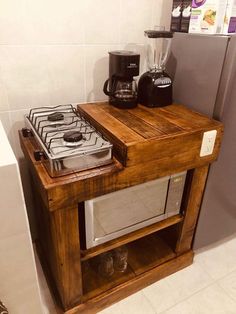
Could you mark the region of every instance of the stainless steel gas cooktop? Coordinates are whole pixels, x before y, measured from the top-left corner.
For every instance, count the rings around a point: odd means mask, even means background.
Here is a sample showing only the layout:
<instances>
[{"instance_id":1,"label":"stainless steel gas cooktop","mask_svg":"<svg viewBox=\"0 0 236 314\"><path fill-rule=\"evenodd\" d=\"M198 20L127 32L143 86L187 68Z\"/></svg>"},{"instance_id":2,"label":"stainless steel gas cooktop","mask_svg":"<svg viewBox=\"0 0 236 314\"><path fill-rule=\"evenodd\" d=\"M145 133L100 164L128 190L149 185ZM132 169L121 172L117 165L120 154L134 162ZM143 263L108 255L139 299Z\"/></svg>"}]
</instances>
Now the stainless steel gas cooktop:
<instances>
[{"instance_id":1,"label":"stainless steel gas cooktop","mask_svg":"<svg viewBox=\"0 0 236 314\"><path fill-rule=\"evenodd\" d=\"M35 154L35 159L43 161L49 173L53 177L58 176L107 164L112 161L112 144L83 117L76 110L72 105L60 105L53 107L43 107L31 109L29 113L25 118L26 127L23 131L23 136L28 136L33 135L38 143L40 148Z\"/></svg>"}]
</instances>

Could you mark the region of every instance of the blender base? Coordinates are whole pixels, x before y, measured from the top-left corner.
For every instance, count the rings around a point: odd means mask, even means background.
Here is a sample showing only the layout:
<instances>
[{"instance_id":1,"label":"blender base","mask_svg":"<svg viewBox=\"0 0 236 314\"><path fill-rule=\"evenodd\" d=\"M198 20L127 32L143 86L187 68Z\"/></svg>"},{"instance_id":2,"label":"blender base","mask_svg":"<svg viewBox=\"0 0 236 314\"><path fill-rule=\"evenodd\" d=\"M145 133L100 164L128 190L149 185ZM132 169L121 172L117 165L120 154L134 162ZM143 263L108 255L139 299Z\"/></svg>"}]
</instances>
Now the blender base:
<instances>
[{"instance_id":1,"label":"blender base","mask_svg":"<svg viewBox=\"0 0 236 314\"><path fill-rule=\"evenodd\" d=\"M148 107L163 107L172 104L172 83L171 79L166 72L159 73L155 72L154 73L150 72L146 72L140 77L138 85L138 103Z\"/></svg>"}]
</instances>

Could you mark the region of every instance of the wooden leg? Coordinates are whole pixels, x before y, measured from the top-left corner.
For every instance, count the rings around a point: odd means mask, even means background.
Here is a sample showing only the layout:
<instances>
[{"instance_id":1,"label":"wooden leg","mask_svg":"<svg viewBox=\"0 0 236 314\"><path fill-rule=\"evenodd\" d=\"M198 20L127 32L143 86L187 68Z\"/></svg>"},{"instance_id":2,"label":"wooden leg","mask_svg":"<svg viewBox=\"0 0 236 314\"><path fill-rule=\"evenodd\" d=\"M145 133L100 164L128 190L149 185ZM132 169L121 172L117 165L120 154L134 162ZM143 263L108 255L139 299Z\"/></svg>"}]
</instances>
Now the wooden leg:
<instances>
[{"instance_id":1,"label":"wooden leg","mask_svg":"<svg viewBox=\"0 0 236 314\"><path fill-rule=\"evenodd\" d=\"M81 274L80 253L79 232L78 223L78 207L73 208L66 208L62 210L58 210L54 211L49 214L50 220L50 229L53 252L52 260L55 268L51 269L53 273L64 310L71 308L77 304L81 303L82 291L82 281ZM51 268L53 267L51 262Z\"/></svg>"},{"instance_id":2,"label":"wooden leg","mask_svg":"<svg viewBox=\"0 0 236 314\"><path fill-rule=\"evenodd\" d=\"M201 202L204 190L208 172L209 166L200 167L193 170L192 179L191 177L192 182L191 183L189 192L187 193L186 204L184 205L185 217L180 230L179 237L176 247L176 253L181 254L191 249L196 225L199 214Z\"/></svg>"}]
</instances>

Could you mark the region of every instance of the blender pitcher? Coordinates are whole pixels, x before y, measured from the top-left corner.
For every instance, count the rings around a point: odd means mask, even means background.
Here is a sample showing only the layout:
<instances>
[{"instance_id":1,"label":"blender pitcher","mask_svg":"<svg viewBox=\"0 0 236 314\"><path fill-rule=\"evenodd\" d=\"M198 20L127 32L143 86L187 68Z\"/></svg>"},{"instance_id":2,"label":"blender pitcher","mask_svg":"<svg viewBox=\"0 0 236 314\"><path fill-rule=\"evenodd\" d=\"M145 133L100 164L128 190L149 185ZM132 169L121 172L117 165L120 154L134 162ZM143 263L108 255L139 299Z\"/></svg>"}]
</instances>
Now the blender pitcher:
<instances>
[{"instance_id":1,"label":"blender pitcher","mask_svg":"<svg viewBox=\"0 0 236 314\"><path fill-rule=\"evenodd\" d=\"M160 107L170 105L172 102L172 81L169 75L165 72L165 68L169 53L173 33L169 31L154 29L156 30L148 30L144 32L144 33L147 38L147 61L148 71L143 74L140 78L138 85L138 102L143 105L150 107Z\"/></svg>"}]
</instances>

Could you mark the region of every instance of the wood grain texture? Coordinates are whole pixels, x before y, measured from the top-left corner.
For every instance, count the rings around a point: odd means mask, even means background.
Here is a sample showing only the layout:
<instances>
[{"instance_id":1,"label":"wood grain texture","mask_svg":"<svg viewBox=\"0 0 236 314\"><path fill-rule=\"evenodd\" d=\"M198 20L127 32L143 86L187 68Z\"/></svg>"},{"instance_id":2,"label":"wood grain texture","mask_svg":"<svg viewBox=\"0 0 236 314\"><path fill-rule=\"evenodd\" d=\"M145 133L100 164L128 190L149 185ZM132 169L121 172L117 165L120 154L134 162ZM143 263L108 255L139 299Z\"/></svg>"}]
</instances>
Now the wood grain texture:
<instances>
[{"instance_id":1,"label":"wood grain texture","mask_svg":"<svg viewBox=\"0 0 236 314\"><path fill-rule=\"evenodd\" d=\"M65 310L74 306L80 303L82 298L82 282L80 256L80 249L78 219L78 208L67 208L50 213L43 203L35 185L33 185L35 201L35 212L37 219L38 234L41 259L44 258L47 271L49 271L54 282L53 287L56 294L60 298L60 302Z\"/></svg>"},{"instance_id":2,"label":"wood grain texture","mask_svg":"<svg viewBox=\"0 0 236 314\"><path fill-rule=\"evenodd\" d=\"M174 259L176 255L171 247L168 246L166 242L161 239L157 234L151 234L140 239L127 244L128 254L128 261L129 265L133 271L136 275L140 275L164 263L169 260Z\"/></svg>"},{"instance_id":3,"label":"wood grain texture","mask_svg":"<svg viewBox=\"0 0 236 314\"><path fill-rule=\"evenodd\" d=\"M78 110L98 128L103 130L104 134L113 142L116 157L126 166L136 165L138 163L148 162L153 159L157 160L177 153L182 154L187 151L191 151L191 154L184 156L190 160L198 157L200 160L199 152L201 145L203 132L215 128L218 132L222 132L222 124L190 110L181 105L174 104L163 108L148 108L140 105L132 110L122 110L115 108L107 103L97 103L95 104L84 104L78 106ZM217 142L211 159L218 153L219 146ZM189 142L196 148L194 150L189 150ZM136 138L133 133L136 133ZM182 145L179 144L182 140Z\"/></svg>"},{"instance_id":4,"label":"wood grain texture","mask_svg":"<svg viewBox=\"0 0 236 314\"><path fill-rule=\"evenodd\" d=\"M51 238L53 242L53 245L56 262L51 266L57 268L57 285L64 309L70 308L81 302L82 294L81 266L80 261L79 231L78 224L78 209L77 206L73 208L55 211L50 215L51 225Z\"/></svg>"},{"instance_id":5,"label":"wood grain texture","mask_svg":"<svg viewBox=\"0 0 236 314\"><path fill-rule=\"evenodd\" d=\"M186 199L183 205L183 209L185 213L185 217L182 223L181 230L180 228L179 238L176 247L176 252L179 254L189 250L192 246L193 237L195 232L197 221L199 215L201 203L206 181L208 173L209 166L206 165L199 168L193 170L191 178L191 184L189 184L189 190L186 196Z\"/></svg>"}]
</instances>

